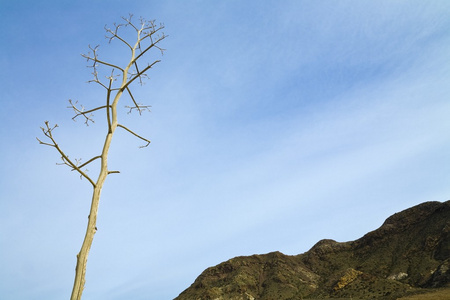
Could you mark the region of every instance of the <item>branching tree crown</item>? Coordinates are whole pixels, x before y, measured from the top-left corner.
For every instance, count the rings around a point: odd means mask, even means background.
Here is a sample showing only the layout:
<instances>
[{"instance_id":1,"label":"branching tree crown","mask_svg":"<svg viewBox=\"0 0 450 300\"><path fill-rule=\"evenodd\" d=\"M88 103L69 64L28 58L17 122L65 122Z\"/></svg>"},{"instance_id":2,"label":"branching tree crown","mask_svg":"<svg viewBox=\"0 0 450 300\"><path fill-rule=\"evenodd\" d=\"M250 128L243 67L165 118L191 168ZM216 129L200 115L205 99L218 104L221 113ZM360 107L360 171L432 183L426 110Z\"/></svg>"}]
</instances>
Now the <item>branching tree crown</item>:
<instances>
[{"instance_id":1,"label":"branching tree crown","mask_svg":"<svg viewBox=\"0 0 450 300\"><path fill-rule=\"evenodd\" d=\"M93 190L89 217L85 237L80 251L77 255L76 271L71 300L80 300L84 287L87 260L94 236L97 230L96 221L101 191L107 176L120 171L108 170L108 153L115 130L119 127L136 137L144 142L141 148L149 146L150 141L118 122L118 104L121 97L124 93L130 97L130 104L125 106L129 112L136 111L140 114L151 107L137 102L129 86L134 82L142 83L147 77L147 71L157 64L160 60L145 63L145 59L154 49L163 54L164 49L158 44L167 37L163 32L164 24L155 24L155 21L147 21L141 17L136 23L130 13L129 17L122 17L124 23L116 24L111 28L105 27L109 43L115 40L131 50L128 62L121 66L99 59L98 46L93 47L89 46L90 52L81 55L87 60L92 71L93 79L89 81L99 85L106 90L105 104L91 109L86 109L76 101L69 100L69 108L73 109L74 113L73 121L81 117L86 125L94 122L93 113L101 110L105 111L107 126L103 147L98 154L84 162L79 159L71 159L58 144L53 134L58 125L51 125L48 121L44 121L44 127L40 127L46 140L37 138L40 144L52 147L61 155L62 165L66 165L73 171L78 172L81 178L85 178L92 186ZM90 177L83 168L97 160L101 161L97 180ZM133 31L135 38L131 43L123 36L126 29ZM99 77L99 65L109 69L108 75L104 79Z\"/></svg>"}]
</instances>

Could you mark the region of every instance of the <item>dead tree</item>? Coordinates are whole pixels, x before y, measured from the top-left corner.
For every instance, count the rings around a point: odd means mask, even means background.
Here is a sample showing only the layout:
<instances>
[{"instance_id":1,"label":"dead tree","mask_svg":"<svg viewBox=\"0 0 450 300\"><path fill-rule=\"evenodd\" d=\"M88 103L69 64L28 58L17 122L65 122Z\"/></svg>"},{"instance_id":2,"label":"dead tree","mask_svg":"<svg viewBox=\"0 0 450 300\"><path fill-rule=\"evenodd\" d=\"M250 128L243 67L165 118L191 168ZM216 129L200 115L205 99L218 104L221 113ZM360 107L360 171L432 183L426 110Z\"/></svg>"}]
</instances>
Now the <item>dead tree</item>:
<instances>
[{"instance_id":1,"label":"dead tree","mask_svg":"<svg viewBox=\"0 0 450 300\"><path fill-rule=\"evenodd\" d=\"M56 141L53 132L58 126L45 121L45 127L41 127L46 140L37 139L41 144L55 148L61 156L62 164L67 166L73 171L78 172L81 178L85 178L92 186L93 190L90 210L85 237L80 251L77 255L76 271L71 300L80 300L84 289L86 268L88 256L96 230L96 222L101 190L108 175L120 171L108 170L108 154L113 136L118 127L133 135L145 143L140 147L148 147L150 141L118 122L118 104L121 97L124 93L129 96L131 104L125 107L131 112L136 110L140 115L144 110L149 110L149 106L138 103L129 88L132 83L142 83L147 76L146 72L161 60L154 61L143 65L143 59L155 50L163 54L164 49L159 46L160 42L167 37L163 32L164 24L155 24L155 21L147 21L141 18L138 22L132 22L132 14L127 17L122 17L124 23L114 25L112 29L105 26L106 36L110 43L115 40L130 49L130 57L128 62L122 67L113 63L101 60L98 55L98 46L94 47L89 46L90 52L82 55L88 62L93 71L93 79L88 82L96 83L106 90L105 105L86 110L76 102L69 100L69 108L73 109L75 114L73 118L75 120L79 117L83 119L86 125L93 121L93 113L101 110L105 111L107 127L103 148L99 154L83 162L77 159L71 159ZM98 180L94 181L83 168L95 161L100 161ZM128 43L121 30L130 30L136 34L136 40L132 43ZM99 74L100 66L108 70L106 79L102 79Z\"/></svg>"}]
</instances>

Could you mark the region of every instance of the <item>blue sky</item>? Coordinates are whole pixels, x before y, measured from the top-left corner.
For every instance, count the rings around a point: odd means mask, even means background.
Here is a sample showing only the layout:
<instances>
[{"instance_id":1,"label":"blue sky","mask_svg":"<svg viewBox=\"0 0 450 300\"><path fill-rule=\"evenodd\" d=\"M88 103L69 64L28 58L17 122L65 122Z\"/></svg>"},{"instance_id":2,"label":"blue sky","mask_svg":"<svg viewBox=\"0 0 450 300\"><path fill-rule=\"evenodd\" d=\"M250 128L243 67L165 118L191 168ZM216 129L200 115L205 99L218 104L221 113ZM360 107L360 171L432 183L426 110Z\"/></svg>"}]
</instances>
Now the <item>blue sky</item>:
<instances>
[{"instance_id":1,"label":"blue sky","mask_svg":"<svg viewBox=\"0 0 450 300\"><path fill-rule=\"evenodd\" d=\"M106 1L10 1L0 1L1 106L0 241L0 293L5 300L68 299L72 286L76 256L84 235L90 203L90 184L63 166L56 165L60 158L53 149L39 145L34 137L41 136L40 127L46 119L61 126L54 134L62 148L72 157L90 158L99 152L106 129L100 113L95 124L86 128L81 121L73 123L67 100L72 98L91 108L105 100L103 89L85 82L92 78L80 53L87 53L89 44L100 45L100 56L127 62L127 52L117 44L107 45L103 27L131 13L166 24L163 61L149 72L150 80L142 87L133 87L139 101L152 106L152 112L142 116L122 114L120 121L153 141L149 148L139 149L140 141L118 130L109 157L110 168L122 171L109 176L102 192L97 231L89 258L84 299L173 299L193 282L203 270L235 256L278 251L292 255L305 252L322 238L351 241L380 226L389 215L425 201L444 201L450 199L449 155L450 151L450 5L448 1ZM148 60L161 58L155 52Z\"/></svg>"}]
</instances>

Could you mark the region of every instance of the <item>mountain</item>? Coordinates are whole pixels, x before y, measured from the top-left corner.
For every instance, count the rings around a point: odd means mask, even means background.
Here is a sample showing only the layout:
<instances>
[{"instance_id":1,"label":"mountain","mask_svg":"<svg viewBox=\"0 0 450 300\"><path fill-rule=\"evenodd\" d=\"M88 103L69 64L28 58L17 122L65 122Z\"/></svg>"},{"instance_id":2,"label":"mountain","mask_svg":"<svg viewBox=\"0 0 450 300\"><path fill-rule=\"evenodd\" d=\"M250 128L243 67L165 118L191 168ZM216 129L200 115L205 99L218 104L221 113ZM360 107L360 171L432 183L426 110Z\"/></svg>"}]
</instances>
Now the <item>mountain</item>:
<instances>
[{"instance_id":1,"label":"mountain","mask_svg":"<svg viewBox=\"0 0 450 300\"><path fill-rule=\"evenodd\" d=\"M340 243L333 240L321 240L305 253L291 256L276 252L260 255L236 257L204 271L191 286L181 293L175 300L282 300L336 298L371 299L396 299L406 295L445 290L440 293L450 295L450 200L445 202L426 202L392 215L383 224L380 228L368 233L358 240Z\"/></svg>"}]
</instances>

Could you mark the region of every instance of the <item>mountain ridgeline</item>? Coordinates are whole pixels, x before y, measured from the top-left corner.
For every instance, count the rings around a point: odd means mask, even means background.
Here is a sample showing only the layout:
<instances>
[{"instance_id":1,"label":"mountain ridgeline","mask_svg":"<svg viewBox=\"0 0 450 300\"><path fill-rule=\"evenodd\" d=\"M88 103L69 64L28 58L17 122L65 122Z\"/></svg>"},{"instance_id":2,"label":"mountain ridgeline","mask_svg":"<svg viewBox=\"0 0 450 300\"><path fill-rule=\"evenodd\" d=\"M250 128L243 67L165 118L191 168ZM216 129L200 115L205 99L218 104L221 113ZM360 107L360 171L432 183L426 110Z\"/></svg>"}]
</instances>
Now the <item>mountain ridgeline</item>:
<instances>
[{"instance_id":1,"label":"mountain ridgeline","mask_svg":"<svg viewBox=\"0 0 450 300\"><path fill-rule=\"evenodd\" d=\"M335 298L360 299L396 299L403 296L439 290L448 291L450 300L450 201L443 202L426 202L395 214L388 218L380 228L368 233L358 240L340 243L333 240L321 240L305 253L293 256L289 256L276 251L268 254L237 257L205 270L190 287L181 293L175 300L279 300Z\"/></svg>"}]
</instances>

